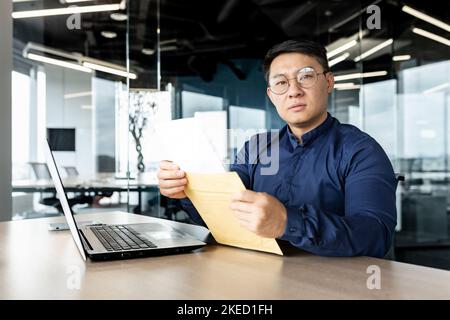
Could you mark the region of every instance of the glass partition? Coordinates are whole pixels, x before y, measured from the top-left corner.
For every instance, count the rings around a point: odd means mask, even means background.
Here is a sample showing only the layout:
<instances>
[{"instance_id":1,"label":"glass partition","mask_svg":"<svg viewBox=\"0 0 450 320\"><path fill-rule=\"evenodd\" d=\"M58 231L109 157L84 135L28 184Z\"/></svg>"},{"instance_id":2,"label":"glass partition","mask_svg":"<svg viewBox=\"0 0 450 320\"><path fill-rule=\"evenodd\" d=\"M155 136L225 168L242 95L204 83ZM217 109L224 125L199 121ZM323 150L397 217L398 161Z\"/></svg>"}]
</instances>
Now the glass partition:
<instances>
[{"instance_id":1,"label":"glass partition","mask_svg":"<svg viewBox=\"0 0 450 320\"><path fill-rule=\"evenodd\" d=\"M70 196L88 202L73 205L77 212L114 209L188 222L192 222L177 202L160 196L156 183L159 149L156 128L159 123L173 119L196 117L203 119L214 136L211 141L228 164L245 141L234 136L237 132L278 129L285 125L266 95L267 86L261 64L267 49L286 39L310 39L326 45L331 70L335 77L335 89L329 97L328 111L341 122L352 124L374 137L387 153L396 173L406 178L397 188L398 221L393 249L388 257L396 260L450 269L449 168L449 111L450 55L448 37L448 5L443 2L424 3L414 0L404 2L388 1L263 1L99 0L70 3L56 0L14 1L13 132L13 175L15 219L59 214L52 190L36 186L36 180L44 180L40 166L44 161L41 141L48 136L65 181L93 181L89 190L70 189ZM108 5L107 11L76 14L32 16L32 10L91 6Z\"/></svg>"},{"instance_id":2,"label":"glass partition","mask_svg":"<svg viewBox=\"0 0 450 320\"><path fill-rule=\"evenodd\" d=\"M74 212L79 214L97 211L122 210L127 207L128 190L126 181L115 179L118 172L117 142L123 133L119 132L118 121L121 94L126 88L126 33L126 7L122 1L39 1L13 1L14 55L12 120L13 124L13 198L15 219L44 217L62 214L46 167L43 146L45 139L49 141L63 181L68 191L69 200Z\"/></svg>"}]
</instances>

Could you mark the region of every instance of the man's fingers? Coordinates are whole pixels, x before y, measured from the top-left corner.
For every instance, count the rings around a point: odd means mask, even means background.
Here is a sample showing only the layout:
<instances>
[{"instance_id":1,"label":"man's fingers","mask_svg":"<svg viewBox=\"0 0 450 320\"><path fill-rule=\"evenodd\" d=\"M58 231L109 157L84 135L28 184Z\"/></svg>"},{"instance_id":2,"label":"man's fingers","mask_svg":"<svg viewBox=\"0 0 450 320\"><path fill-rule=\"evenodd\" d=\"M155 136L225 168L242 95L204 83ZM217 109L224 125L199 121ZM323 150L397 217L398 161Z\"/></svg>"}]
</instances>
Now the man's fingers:
<instances>
[{"instance_id":1,"label":"man's fingers","mask_svg":"<svg viewBox=\"0 0 450 320\"><path fill-rule=\"evenodd\" d=\"M159 163L159 168L163 170L178 170L179 168L179 166L170 161L164 160Z\"/></svg>"},{"instance_id":2,"label":"man's fingers","mask_svg":"<svg viewBox=\"0 0 450 320\"><path fill-rule=\"evenodd\" d=\"M169 188L162 190L161 191L162 194L168 197L172 197L174 196L181 195L185 196L184 191L183 193L184 187L185 186L181 186L179 187Z\"/></svg>"},{"instance_id":3,"label":"man's fingers","mask_svg":"<svg viewBox=\"0 0 450 320\"><path fill-rule=\"evenodd\" d=\"M174 179L178 179L186 177L185 176L185 172L180 170L159 170L157 174L157 177L162 180Z\"/></svg>"},{"instance_id":4,"label":"man's fingers","mask_svg":"<svg viewBox=\"0 0 450 320\"><path fill-rule=\"evenodd\" d=\"M160 180L159 183L160 188L167 189L176 187L185 186L187 183L187 179L176 179L174 180Z\"/></svg>"},{"instance_id":5,"label":"man's fingers","mask_svg":"<svg viewBox=\"0 0 450 320\"><path fill-rule=\"evenodd\" d=\"M233 201L252 202L256 201L258 197L258 193L251 190L245 190L243 191L242 191L233 195L232 194L231 200Z\"/></svg>"},{"instance_id":6,"label":"man's fingers","mask_svg":"<svg viewBox=\"0 0 450 320\"><path fill-rule=\"evenodd\" d=\"M244 213L239 211L235 211L233 212L236 218L238 219L239 223L244 224L250 224L252 219L251 218L248 214L249 213Z\"/></svg>"},{"instance_id":7,"label":"man's fingers","mask_svg":"<svg viewBox=\"0 0 450 320\"><path fill-rule=\"evenodd\" d=\"M230 207L232 210L247 213L252 213L254 210L254 206L248 202L234 201L230 204Z\"/></svg>"}]
</instances>

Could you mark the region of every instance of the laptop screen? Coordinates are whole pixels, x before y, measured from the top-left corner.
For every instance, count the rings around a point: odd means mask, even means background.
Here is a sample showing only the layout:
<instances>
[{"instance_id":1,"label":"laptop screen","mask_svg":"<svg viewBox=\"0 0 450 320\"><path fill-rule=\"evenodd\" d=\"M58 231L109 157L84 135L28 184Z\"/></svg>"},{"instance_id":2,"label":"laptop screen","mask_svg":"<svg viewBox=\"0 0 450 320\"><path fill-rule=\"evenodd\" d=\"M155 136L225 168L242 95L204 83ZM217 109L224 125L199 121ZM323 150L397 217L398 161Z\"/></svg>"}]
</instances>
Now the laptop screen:
<instances>
[{"instance_id":1,"label":"laptop screen","mask_svg":"<svg viewBox=\"0 0 450 320\"><path fill-rule=\"evenodd\" d=\"M44 149L48 167L53 181L64 213L67 222L70 229L70 231L75 242L83 259L86 260L86 257L84 249L82 245L81 238L79 231L70 206L69 205L67 198L61 179L58 169L48 142L49 141L45 140Z\"/></svg>"}]
</instances>

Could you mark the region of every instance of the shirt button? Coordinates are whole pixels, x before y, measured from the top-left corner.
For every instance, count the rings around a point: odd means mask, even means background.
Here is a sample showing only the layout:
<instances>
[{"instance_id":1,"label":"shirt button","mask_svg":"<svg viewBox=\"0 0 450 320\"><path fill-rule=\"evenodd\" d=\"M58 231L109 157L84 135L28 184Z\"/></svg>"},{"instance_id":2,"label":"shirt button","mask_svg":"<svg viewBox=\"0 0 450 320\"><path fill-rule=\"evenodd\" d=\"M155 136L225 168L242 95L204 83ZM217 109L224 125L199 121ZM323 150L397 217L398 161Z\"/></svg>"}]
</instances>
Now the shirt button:
<instances>
[{"instance_id":1,"label":"shirt button","mask_svg":"<svg viewBox=\"0 0 450 320\"><path fill-rule=\"evenodd\" d=\"M291 232L295 232L297 229L294 227L292 227L288 230Z\"/></svg>"}]
</instances>

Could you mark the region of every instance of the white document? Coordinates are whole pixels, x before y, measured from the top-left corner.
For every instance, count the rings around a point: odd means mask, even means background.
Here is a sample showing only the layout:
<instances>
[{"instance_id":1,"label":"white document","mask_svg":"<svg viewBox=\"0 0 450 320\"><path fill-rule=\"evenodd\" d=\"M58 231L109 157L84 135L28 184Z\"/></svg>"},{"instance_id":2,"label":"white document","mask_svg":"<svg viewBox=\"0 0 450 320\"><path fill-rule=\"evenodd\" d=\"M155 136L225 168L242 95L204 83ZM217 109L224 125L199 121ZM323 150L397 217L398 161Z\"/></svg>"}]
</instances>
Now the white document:
<instances>
[{"instance_id":1,"label":"white document","mask_svg":"<svg viewBox=\"0 0 450 320\"><path fill-rule=\"evenodd\" d=\"M215 173L226 172L220 157L215 151L205 133L199 120L195 118L185 118L162 123L156 127L160 151L161 160L169 160L179 165L183 171L195 173Z\"/></svg>"},{"instance_id":2,"label":"white document","mask_svg":"<svg viewBox=\"0 0 450 320\"><path fill-rule=\"evenodd\" d=\"M228 146L227 139L227 111L208 111L206 112L195 112L194 118L198 120L205 135L208 140L213 148L215 152L220 158L222 162L226 161L227 157L227 150Z\"/></svg>"}]
</instances>

